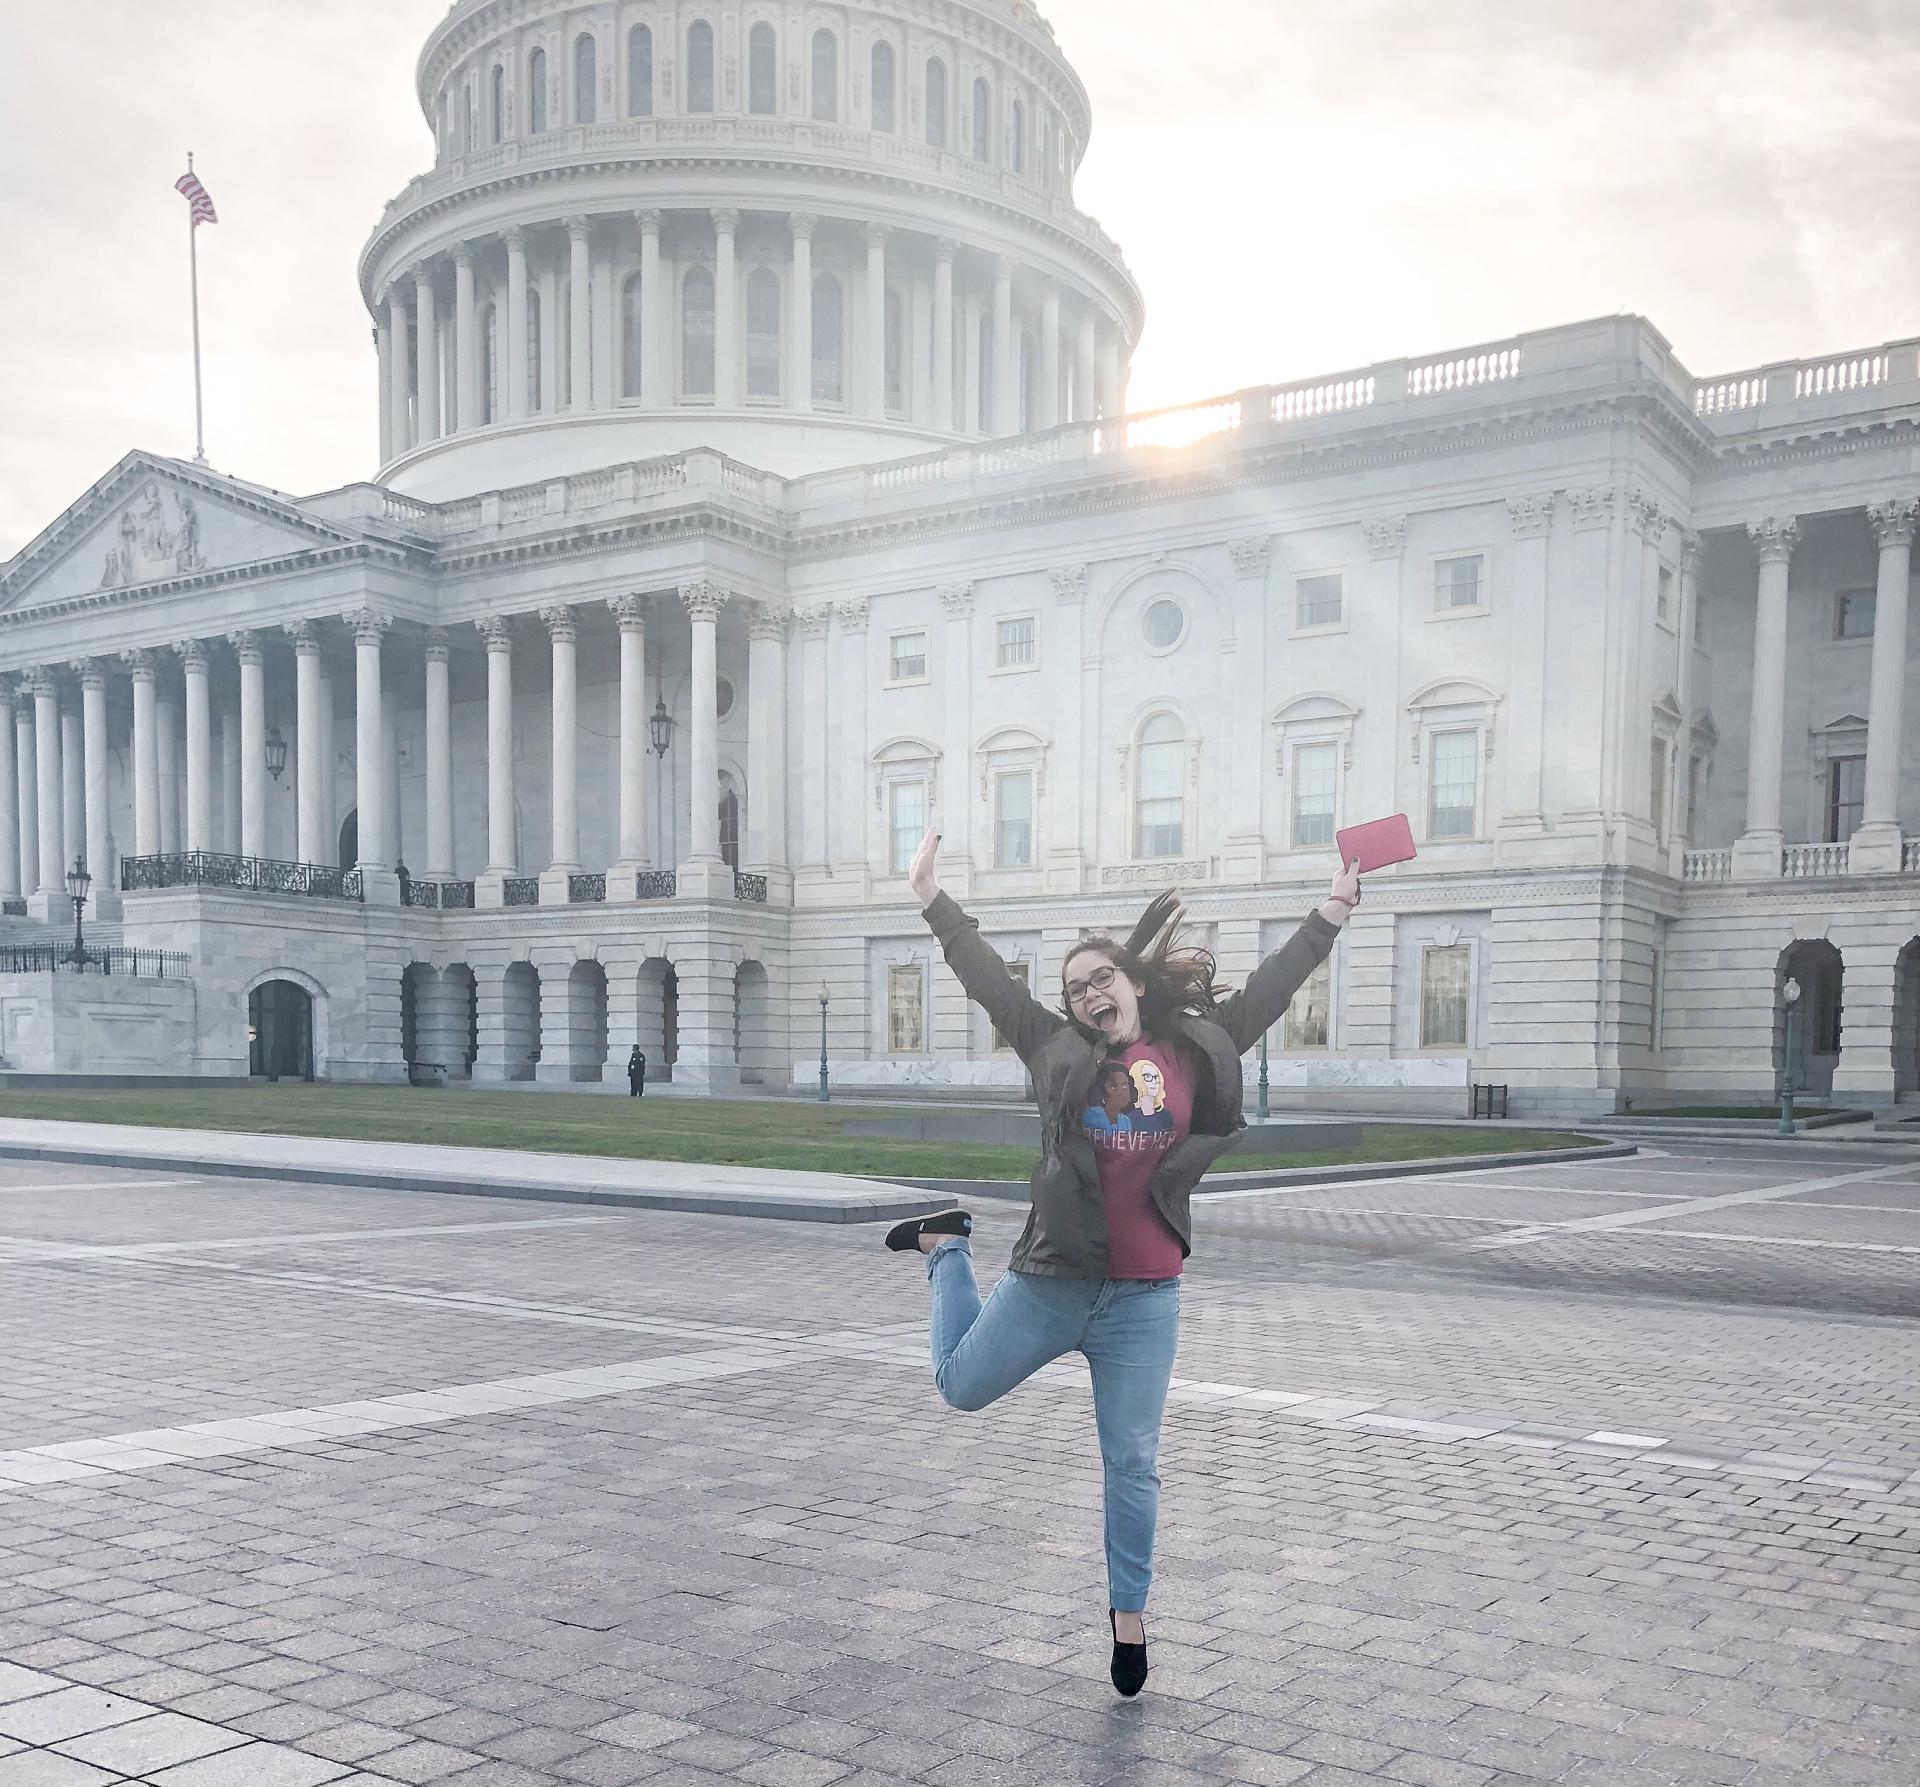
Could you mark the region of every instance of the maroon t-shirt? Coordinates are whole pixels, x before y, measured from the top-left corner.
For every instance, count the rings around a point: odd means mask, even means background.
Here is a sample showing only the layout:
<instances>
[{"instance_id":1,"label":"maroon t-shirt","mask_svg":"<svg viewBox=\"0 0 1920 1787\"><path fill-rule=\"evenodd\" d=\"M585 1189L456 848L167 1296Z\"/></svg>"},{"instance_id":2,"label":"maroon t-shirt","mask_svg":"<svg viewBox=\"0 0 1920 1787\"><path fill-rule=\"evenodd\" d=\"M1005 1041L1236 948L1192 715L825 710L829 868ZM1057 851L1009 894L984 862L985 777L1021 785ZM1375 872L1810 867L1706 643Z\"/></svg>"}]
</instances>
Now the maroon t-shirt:
<instances>
[{"instance_id":1,"label":"maroon t-shirt","mask_svg":"<svg viewBox=\"0 0 1920 1787\"><path fill-rule=\"evenodd\" d=\"M1148 1193L1148 1181L1168 1151L1190 1132L1195 1086L1193 1070L1176 1047L1145 1038L1109 1055L1096 1074L1081 1128L1095 1155L1109 1236L1109 1278L1155 1280L1180 1275L1183 1262L1181 1242Z\"/></svg>"}]
</instances>

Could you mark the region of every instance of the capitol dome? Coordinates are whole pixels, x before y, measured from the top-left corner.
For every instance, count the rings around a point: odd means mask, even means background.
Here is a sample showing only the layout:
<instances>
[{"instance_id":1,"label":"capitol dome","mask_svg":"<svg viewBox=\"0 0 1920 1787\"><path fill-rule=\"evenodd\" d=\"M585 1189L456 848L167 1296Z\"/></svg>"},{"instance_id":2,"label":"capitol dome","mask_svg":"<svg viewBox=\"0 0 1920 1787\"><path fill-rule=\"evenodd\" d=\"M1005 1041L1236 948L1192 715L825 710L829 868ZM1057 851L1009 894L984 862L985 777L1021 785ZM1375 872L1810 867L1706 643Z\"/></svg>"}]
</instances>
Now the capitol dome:
<instances>
[{"instance_id":1,"label":"capitol dome","mask_svg":"<svg viewBox=\"0 0 1920 1787\"><path fill-rule=\"evenodd\" d=\"M1114 242L1073 204L1073 181L1091 130L1088 96L1039 13L1024 0L890 0L807 6L745 0L582 6L543 0L460 0L426 43L417 78L437 157L387 208L359 264L381 354L381 482L432 501L702 446L784 476L898 457L957 441L1034 431L1123 410L1127 366L1143 325L1143 302Z\"/></svg>"}]
</instances>

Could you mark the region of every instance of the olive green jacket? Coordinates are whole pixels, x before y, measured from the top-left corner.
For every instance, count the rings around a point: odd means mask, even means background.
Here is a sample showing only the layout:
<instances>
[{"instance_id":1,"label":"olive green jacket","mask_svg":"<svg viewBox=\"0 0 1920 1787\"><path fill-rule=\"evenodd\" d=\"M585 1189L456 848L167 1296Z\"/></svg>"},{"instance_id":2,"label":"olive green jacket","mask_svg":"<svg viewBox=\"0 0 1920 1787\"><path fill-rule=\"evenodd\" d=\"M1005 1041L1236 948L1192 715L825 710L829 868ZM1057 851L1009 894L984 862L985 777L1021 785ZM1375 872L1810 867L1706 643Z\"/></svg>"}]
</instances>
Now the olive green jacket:
<instances>
[{"instance_id":1,"label":"olive green jacket","mask_svg":"<svg viewBox=\"0 0 1920 1787\"><path fill-rule=\"evenodd\" d=\"M1095 1157L1080 1124L1096 1072L1109 1050L1102 1036L1040 1003L1009 973L1002 957L979 936L978 924L949 895L940 892L924 913L951 969L1031 1072L1042 1122L1042 1153L1031 1177L1032 1213L1010 1259L1011 1270L1032 1274L1096 1280L1107 1276L1108 1237ZM1258 966L1246 987L1205 1015L1182 1015L1175 1026L1200 1063L1190 1133L1169 1150L1149 1180L1149 1194L1181 1242L1183 1257L1191 1251L1190 1192L1244 1126L1240 1059L1286 1011L1296 991L1332 950L1339 930L1314 910L1290 939Z\"/></svg>"}]
</instances>

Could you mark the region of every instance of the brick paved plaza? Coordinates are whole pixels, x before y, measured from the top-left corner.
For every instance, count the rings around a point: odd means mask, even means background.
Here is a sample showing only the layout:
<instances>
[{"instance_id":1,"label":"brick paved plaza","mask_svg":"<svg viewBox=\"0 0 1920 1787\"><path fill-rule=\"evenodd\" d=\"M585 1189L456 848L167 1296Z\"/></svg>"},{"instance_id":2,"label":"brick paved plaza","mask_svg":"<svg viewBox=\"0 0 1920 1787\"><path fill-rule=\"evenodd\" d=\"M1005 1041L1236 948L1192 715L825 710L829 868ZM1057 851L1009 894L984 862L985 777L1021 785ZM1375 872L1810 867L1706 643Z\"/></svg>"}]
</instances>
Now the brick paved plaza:
<instances>
[{"instance_id":1,"label":"brick paved plaza","mask_svg":"<svg viewBox=\"0 0 1920 1787\"><path fill-rule=\"evenodd\" d=\"M1098 1463L1083 1367L1058 1367L979 1416L946 1411L929 1384L918 1264L880 1251L878 1227L682 1216L0 1161L0 1787L295 1787L334 1782L971 1787L993 1783L1616 1784L1916 1783L1920 1760L1920 1160L1873 1147L1702 1145L1638 1158L1215 1198L1202 1205L1162 1464L1165 1486L1147 1694L1121 1704L1107 1683ZM982 1281L1004 1265L1019 1212L981 1209Z\"/></svg>"}]
</instances>

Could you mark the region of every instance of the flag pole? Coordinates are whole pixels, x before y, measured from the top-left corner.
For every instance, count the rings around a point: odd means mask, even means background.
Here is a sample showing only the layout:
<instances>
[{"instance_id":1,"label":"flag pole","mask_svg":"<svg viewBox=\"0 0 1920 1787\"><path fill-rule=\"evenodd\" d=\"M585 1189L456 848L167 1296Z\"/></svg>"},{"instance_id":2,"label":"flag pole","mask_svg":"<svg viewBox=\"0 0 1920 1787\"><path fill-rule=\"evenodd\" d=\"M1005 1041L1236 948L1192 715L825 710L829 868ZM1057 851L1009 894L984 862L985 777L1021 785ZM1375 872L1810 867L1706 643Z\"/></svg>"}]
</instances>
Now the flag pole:
<instances>
[{"instance_id":1,"label":"flag pole","mask_svg":"<svg viewBox=\"0 0 1920 1787\"><path fill-rule=\"evenodd\" d=\"M195 464L207 466L204 444L204 420L197 265L197 232L198 220L189 206L190 268L196 421L196 439ZM189 152L189 174L193 172L193 154Z\"/></svg>"}]
</instances>

